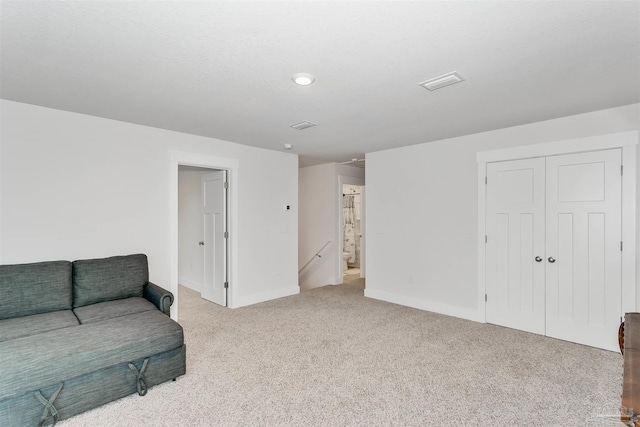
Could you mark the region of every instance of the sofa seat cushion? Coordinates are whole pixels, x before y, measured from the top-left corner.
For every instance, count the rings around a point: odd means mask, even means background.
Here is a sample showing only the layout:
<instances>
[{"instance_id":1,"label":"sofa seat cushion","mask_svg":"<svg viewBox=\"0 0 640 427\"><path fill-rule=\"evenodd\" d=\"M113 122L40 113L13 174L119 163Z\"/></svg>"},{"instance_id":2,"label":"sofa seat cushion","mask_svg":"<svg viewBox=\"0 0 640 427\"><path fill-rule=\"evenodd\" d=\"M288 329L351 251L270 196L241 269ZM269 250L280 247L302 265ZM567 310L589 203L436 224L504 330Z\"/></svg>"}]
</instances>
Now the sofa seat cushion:
<instances>
[{"instance_id":1,"label":"sofa seat cushion","mask_svg":"<svg viewBox=\"0 0 640 427\"><path fill-rule=\"evenodd\" d=\"M0 347L0 400L59 383L117 364L131 361L178 348L183 345L183 331L180 325L169 318L158 310L154 310L115 318L103 321L56 330L4 342Z\"/></svg>"},{"instance_id":2,"label":"sofa seat cushion","mask_svg":"<svg viewBox=\"0 0 640 427\"><path fill-rule=\"evenodd\" d=\"M75 308L74 312L81 324L93 323L110 319L153 310L158 311L157 307L149 301L143 298L134 297L124 299L99 303L81 307Z\"/></svg>"},{"instance_id":3,"label":"sofa seat cushion","mask_svg":"<svg viewBox=\"0 0 640 427\"><path fill-rule=\"evenodd\" d=\"M0 319L13 318L62 310L68 310L72 308L72 264L68 261L50 261L28 264L6 265L0 265Z\"/></svg>"},{"instance_id":4,"label":"sofa seat cushion","mask_svg":"<svg viewBox=\"0 0 640 427\"><path fill-rule=\"evenodd\" d=\"M21 317L9 319L0 320L0 343L5 341L50 331L79 325L78 319L71 310L64 310L53 312Z\"/></svg>"}]
</instances>

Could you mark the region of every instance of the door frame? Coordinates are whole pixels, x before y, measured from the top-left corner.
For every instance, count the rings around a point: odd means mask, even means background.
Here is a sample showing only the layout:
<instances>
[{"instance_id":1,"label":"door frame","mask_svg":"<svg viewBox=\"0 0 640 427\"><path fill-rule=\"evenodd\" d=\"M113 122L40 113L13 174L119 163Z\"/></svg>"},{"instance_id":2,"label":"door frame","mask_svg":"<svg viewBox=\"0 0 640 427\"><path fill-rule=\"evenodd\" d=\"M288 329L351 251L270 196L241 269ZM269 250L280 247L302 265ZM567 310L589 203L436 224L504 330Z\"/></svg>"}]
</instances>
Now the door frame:
<instances>
[{"instance_id":1,"label":"door frame","mask_svg":"<svg viewBox=\"0 0 640 427\"><path fill-rule=\"evenodd\" d=\"M171 312L171 318L178 321L178 195L178 169L180 165L191 166L228 171L228 183L229 181L227 208L227 219L229 235L227 242L227 251L228 255L227 262L228 267L227 271L229 286L227 290L227 307L234 308L234 304L238 297L239 292L238 273L238 247L237 243L238 205L239 159L234 159L205 155L197 153L169 150L169 191L170 267L170 280L169 287L174 296L174 301Z\"/></svg>"},{"instance_id":2,"label":"door frame","mask_svg":"<svg viewBox=\"0 0 640 427\"><path fill-rule=\"evenodd\" d=\"M485 183L487 163L501 161L569 154L617 148L622 149L622 164L624 172L622 176L622 237L623 241L621 282L622 316L625 312L636 311L640 305L640 293L636 289L636 199L637 147L639 139L639 131L617 133L550 142L481 152L477 152L478 218L477 251L478 255L478 293L477 298L478 320L486 324L486 306L485 299L486 289L485 274L486 198L486 187Z\"/></svg>"}]
</instances>

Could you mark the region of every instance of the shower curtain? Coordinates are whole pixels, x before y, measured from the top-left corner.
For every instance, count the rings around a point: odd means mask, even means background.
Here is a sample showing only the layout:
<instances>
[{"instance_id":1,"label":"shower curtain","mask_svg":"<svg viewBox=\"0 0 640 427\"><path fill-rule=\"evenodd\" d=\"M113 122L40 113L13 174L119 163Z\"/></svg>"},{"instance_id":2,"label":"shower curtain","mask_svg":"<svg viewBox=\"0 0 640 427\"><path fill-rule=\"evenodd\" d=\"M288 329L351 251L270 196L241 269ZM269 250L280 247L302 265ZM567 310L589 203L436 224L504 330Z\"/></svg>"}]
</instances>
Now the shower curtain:
<instances>
[{"instance_id":1,"label":"shower curtain","mask_svg":"<svg viewBox=\"0 0 640 427\"><path fill-rule=\"evenodd\" d=\"M355 195L343 195L343 251L349 253L348 263L354 263L358 262L357 255L357 241L358 236L356 216L355 209Z\"/></svg>"}]
</instances>

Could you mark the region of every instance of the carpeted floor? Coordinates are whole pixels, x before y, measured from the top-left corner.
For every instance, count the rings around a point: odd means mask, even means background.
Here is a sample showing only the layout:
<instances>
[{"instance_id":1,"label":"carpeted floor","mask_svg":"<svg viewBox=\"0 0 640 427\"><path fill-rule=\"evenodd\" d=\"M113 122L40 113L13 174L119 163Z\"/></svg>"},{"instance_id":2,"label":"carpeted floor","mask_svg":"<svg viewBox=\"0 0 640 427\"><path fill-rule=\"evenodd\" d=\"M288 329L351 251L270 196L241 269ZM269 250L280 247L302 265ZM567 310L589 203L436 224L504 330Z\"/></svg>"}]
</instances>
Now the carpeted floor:
<instances>
[{"instance_id":1,"label":"carpeted floor","mask_svg":"<svg viewBox=\"0 0 640 427\"><path fill-rule=\"evenodd\" d=\"M618 354L500 327L472 322L365 298L363 280L350 276L344 285L318 288L293 296L234 310L222 308L201 299L198 294L186 288L180 288L180 314L187 344L187 374L177 380L151 388L145 397L133 395L57 424L63 427L88 426L353 426L621 426L617 419L621 389L622 357Z\"/></svg>"}]
</instances>

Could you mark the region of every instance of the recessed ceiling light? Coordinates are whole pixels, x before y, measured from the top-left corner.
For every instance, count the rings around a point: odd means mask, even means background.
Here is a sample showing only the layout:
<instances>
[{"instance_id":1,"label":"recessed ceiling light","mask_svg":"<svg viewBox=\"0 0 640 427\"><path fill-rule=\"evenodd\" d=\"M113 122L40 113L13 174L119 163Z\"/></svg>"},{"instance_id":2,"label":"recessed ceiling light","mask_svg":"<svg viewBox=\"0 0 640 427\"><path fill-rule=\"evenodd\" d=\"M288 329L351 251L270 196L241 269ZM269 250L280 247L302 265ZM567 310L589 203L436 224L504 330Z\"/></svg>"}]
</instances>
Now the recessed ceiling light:
<instances>
[{"instance_id":1,"label":"recessed ceiling light","mask_svg":"<svg viewBox=\"0 0 640 427\"><path fill-rule=\"evenodd\" d=\"M419 83L419 85L431 91L457 83L464 81L465 79L456 72L451 72L435 78Z\"/></svg>"},{"instance_id":2,"label":"recessed ceiling light","mask_svg":"<svg viewBox=\"0 0 640 427\"><path fill-rule=\"evenodd\" d=\"M291 150L293 146L291 145L293 144L283 144L284 149L287 150Z\"/></svg>"},{"instance_id":3,"label":"recessed ceiling light","mask_svg":"<svg viewBox=\"0 0 640 427\"><path fill-rule=\"evenodd\" d=\"M306 86L311 84L315 81L315 77L311 74L307 73L297 73L292 76L292 80L297 84L302 86Z\"/></svg>"}]
</instances>

